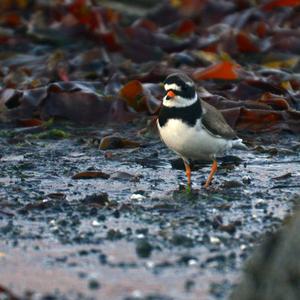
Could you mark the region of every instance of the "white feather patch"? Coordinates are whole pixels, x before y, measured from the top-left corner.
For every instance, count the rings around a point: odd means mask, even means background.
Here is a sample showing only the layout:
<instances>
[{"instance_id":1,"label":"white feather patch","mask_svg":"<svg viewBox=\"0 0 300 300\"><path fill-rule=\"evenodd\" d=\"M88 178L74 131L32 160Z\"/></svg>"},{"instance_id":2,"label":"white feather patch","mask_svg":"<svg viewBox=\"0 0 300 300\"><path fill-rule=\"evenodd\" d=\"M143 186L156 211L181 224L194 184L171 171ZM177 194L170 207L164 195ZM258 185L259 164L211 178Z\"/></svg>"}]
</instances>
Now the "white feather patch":
<instances>
[{"instance_id":1,"label":"white feather patch","mask_svg":"<svg viewBox=\"0 0 300 300\"><path fill-rule=\"evenodd\" d=\"M172 150L182 157L187 159L191 159L210 160L230 149L233 145L233 141L224 139L219 137L213 136L206 131L201 125L201 120L199 119L196 125L192 127L184 123L180 120L175 119L171 119L162 127L158 126L159 131L162 139L167 146Z\"/></svg>"},{"instance_id":2,"label":"white feather patch","mask_svg":"<svg viewBox=\"0 0 300 300\"><path fill-rule=\"evenodd\" d=\"M196 93L195 96L195 97L191 99L185 98L182 97L178 95L173 97L172 99L167 99L167 97L166 95L163 99L163 105L167 107L187 107L193 104L197 101L199 101Z\"/></svg>"},{"instance_id":3,"label":"white feather patch","mask_svg":"<svg viewBox=\"0 0 300 300\"><path fill-rule=\"evenodd\" d=\"M164 88L166 91L171 90L181 91L181 87L174 83L172 84L166 84L165 83Z\"/></svg>"}]
</instances>

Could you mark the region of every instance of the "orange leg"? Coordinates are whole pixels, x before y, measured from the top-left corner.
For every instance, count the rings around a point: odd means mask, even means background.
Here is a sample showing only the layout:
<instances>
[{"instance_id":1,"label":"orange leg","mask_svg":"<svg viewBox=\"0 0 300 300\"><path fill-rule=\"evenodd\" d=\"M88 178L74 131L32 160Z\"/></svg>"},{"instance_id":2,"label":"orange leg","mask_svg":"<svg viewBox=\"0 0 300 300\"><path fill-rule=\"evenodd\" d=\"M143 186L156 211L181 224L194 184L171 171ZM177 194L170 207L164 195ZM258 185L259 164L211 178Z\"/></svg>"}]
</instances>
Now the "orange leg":
<instances>
[{"instance_id":1,"label":"orange leg","mask_svg":"<svg viewBox=\"0 0 300 300\"><path fill-rule=\"evenodd\" d=\"M211 182L213 177L217 170L217 162L218 161L214 160L212 165L210 173L204 186L206 188L208 188L210 183Z\"/></svg>"},{"instance_id":2,"label":"orange leg","mask_svg":"<svg viewBox=\"0 0 300 300\"><path fill-rule=\"evenodd\" d=\"M186 170L186 174L188 182L188 185L190 188L191 184L191 169L189 164L184 161L185 168Z\"/></svg>"}]
</instances>

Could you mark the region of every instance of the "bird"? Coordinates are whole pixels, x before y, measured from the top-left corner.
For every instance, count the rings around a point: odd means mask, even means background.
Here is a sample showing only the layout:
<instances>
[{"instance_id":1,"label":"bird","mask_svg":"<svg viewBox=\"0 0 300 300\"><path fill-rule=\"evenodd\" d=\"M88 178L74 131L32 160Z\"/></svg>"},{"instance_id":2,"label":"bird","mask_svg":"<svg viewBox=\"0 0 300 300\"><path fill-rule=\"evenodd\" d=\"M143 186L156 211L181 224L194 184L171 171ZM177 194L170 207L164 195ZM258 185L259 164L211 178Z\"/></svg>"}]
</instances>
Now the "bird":
<instances>
[{"instance_id":1,"label":"bird","mask_svg":"<svg viewBox=\"0 0 300 300\"><path fill-rule=\"evenodd\" d=\"M247 149L247 147L225 120L221 112L214 107L198 97L194 81L184 73L174 73L167 76L163 84L165 92L157 120L157 126L161 139L166 145L170 149L182 158L185 166L188 188L191 189L191 161L196 160L211 161L212 165L209 175L203 187L208 188L218 168L217 157L223 154L232 148Z\"/></svg>"}]
</instances>

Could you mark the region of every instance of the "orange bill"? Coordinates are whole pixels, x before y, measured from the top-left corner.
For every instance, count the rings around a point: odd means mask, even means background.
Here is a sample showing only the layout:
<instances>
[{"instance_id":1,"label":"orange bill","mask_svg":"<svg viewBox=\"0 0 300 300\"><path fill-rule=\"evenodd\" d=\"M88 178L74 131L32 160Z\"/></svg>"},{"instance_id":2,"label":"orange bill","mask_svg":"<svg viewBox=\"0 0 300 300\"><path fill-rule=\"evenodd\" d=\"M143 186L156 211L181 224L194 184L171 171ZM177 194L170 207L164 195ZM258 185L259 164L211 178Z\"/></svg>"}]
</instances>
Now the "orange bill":
<instances>
[{"instance_id":1,"label":"orange bill","mask_svg":"<svg viewBox=\"0 0 300 300\"><path fill-rule=\"evenodd\" d=\"M167 96L171 98L175 97L177 95L171 90L170 90L167 92Z\"/></svg>"}]
</instances>

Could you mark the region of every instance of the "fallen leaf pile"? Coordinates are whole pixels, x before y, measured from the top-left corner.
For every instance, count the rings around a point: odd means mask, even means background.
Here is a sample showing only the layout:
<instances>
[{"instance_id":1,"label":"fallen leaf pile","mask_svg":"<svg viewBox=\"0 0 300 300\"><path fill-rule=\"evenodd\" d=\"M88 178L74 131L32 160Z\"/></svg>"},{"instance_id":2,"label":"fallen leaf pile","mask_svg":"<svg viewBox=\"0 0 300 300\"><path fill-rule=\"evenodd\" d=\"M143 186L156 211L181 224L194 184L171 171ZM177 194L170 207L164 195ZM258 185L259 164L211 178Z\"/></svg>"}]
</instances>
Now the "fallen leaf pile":
<instances>
[{"instance_id":1,"label":"fallen leaf pile","mask_svg":"<svg viewBox=\"0 0 300 300\"><path fill-rule=\"evenodd\" d=\"M300 0L268 0L259 2L248 0L219 1L207 0L178 0L154 1L150 8L142 3L130 4L126 1L93 1L85 0L63 1L23 1L4 0L0 4L0 121L5 122L17 122L23 126L35 126L50 118L67 119L77 123L126 122L140 116L155 116L160 108L163 91L161 83L168 74L177 71L185 72L195 80L199 95L206 101L220 109L230 124L240 132L264 132L268 131L300 133Z\"/></svg>"}]
</instances>

